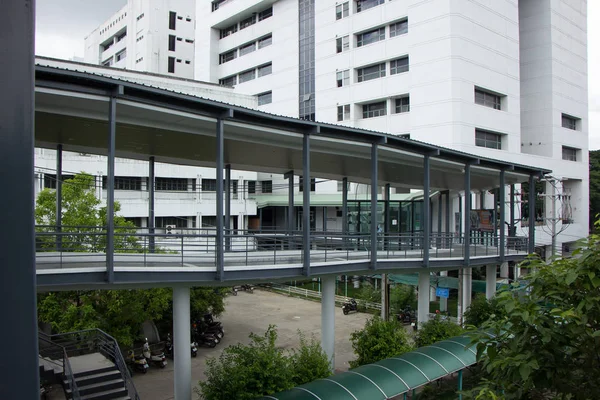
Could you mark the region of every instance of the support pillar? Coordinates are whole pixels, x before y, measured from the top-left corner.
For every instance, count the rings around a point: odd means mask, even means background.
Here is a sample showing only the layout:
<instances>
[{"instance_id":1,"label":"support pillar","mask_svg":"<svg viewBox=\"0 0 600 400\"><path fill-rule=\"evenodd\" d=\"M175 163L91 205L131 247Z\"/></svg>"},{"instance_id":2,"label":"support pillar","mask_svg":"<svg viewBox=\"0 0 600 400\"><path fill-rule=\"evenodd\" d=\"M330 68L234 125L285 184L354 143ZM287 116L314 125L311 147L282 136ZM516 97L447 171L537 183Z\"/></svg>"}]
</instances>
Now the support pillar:
<instances>
[{"instance_id":1,"label":"support pillar","mask_svg":"<svg viewBox=\"0 0 600 400\"><path fill-rule=\"evenodd\" d=\"M471 191L471 174L470 176L471 167L470 163L465 164L465 169L464 176L465 174L464 189L465 194L464 205L464 265L469 267L470 263L470 249L471 239L470 218L471 204L472 200Z\"/></svg>"},{"instance_id":2,"label":"support pillar","mask_svg":"<svg viewBox=\"0 0 600 400\"><path fill-rule=\"evenodd\" d=\"M381 306L382 304L381 311L381 319L385 321L389 320L390 313L389 312L389 280L387 274L381 274Z\"/></svg>"},{"instance_id":3,"label":"support pillar","mask_svg":"<svg viewBox=\"0 0 600 400\"><path fill-rule=\"evenodd\" d=\"M443 204L442 203L443 195L440 191L440 193L438 197L437 225L436 240L436 247L439 248L442 246L442 231L443 233L442 224L442 220L443 220L442 216L443 208L442 209Z\"/></svg>"},{"instance_id":4,"label":"support pillar","mask_svg":"<svg viewBox=\"0 0 600 400\"><path fill-rule=\"evenodd\" d=\"M285 173L283 178L288 179L288 195L287 218L287 225L288 235L292 235L295 229L294 206L294 170Z\"/></svg>"},{"instance_id":5,"label":"support pillar","mask_svg":"<svg viewBox=\"0 0 600 400\"><path fill-rule=\"evenodd\" d=\"M310 275L310 194L310 186L311 182L310 169L310 136L306 132L303 137L303 214L302 229L303 237L302 241L303 245L303 273L306 277Z\"/></svg>"},{"instance_id":6,"label":"support pillar","mask_svg":"<svg viewBox=\"0 0 600 400\"><path fill-rule=\"evenodd\" d=\"M431 232L431 216L430 193L430 155L424 155L423 174L423 223L423 267L429 267L429 256Z\"/></svg>"},{"instance_id":7,"label":"support pillar","mask_svg":"<svg viewBox=\"0 0 600 400\"><path fill-rule=\"evenodd\" d=\"M217 119L216 132L216 228L215 247L216 259L217 279L223 282L224 276L224 243L223 239L224 221L223 222L224 214L223 205L224 179L223 173L224 165L224 124L221 118Z\"/></svg>"},{"instance_id":8,"label":"support pillar","mask_svg":"<svg viewBox=\"0 0 600 400\"><path fill-rule=\"evenodd\" d=\"M463 268L463 300L462 304L463 314L465 310L466 311L471 304L472 292L472 268Z\"/></svg>"},{"instance_id":9,"label":"support pillar","mask_svg":"<svg viewBox=\"0 0 600 400\"><path fill-rule=\"evenodd\" d=\"M191 390L192 385L191 378L191 353L190 348L191 338L190 315L190 289L187 287L173 287L173 334L174 357L173 361L174 365L174 398L178 400L191 400L192 393Z\"/></svg>"},{"instance_id":10,"label":"support pillar","mask_svg":"<svg viewBox=\"0 0 600 400\"><path fill-rule=\"evenodd\" d=\"M231 228L230 230L231 224L231 165L227 164L225 167L225 216L224 228L225 242L225 251L229 251L231 248Z\"/></svg>"},{"instance_id":11,"label":"support pillar","mask_svg":"<svg viewBox=\"0 0 600 400\"><path fill-rule=\"evenodd\" d=\"M440 297L440 311L442 312L446 312L448 311L447 304L447 298ZM447 271L441 271L440 273L440 277L447 277L448 273Z\"/></svg>"},{"instance_id":12,"label":"support pillar","mask_svg":"<svg viewBox=\"0 0 600 400\"><path fill-rule=\"evenodd\" d=\"M503 278L508 278L509 276L509 266L508 262L502 262L500 266L500 277Z\"/></svg>"},{"instance_id":13,"label":"support pillar","mask_svg":"<svg viewBox=\"0 0 600 400\"><path fill-rule=\"evenodd\" d=\"M536 212L536 206L535 208L536 200L535 196L536 194L535 181L535 177L532 173L529 178L529 197L528 201L529 205L529 229L528 252L531 254L535 252L535 234Z\"/></svg>"},{"instance_id":14,"label":"support pillar","mask_svg":"<svg viewBox=\"0 0 600 400\"><path fill-rule=\"evenodd\" d=\"M106 216L107 220L106 235L106 253L107 275L107 279L109 283L114 282L114 201L115 179L115 152L116 130L116 95L111 95L109 102L109 116L108 123L109 127L108 142L107 173L107 199Z\"/></svg>"},{"instance_id":15,"label":"support pillar","mask_svg":"<svg viewBox=\"0 0 600 400\"><path fill-rule=\"evenodd\" d=\"M390 207L391 187L389 183L385 185L384 194L384 201L385 199L384 207L384 230L383 228L384 236L384 245L383 250L387 250L389 246L389 238L388 236L391 230Z\"/></svg>"},{"instance_id":16,"label":"support pillar","mask_svg":"<svg viewBox=\"0 0 600 400\"><path fill-rule=\"evenodd\" d=\"M56 246L58 252L62 251L62 234L61 236L62 228L62 187L63 179L62 174L63 148L62 144L58 144L56 152L56 217L56 223L55 221L57 237L56 238Z\"/></svg>"},{"instance_id":17,"label":"support pillar","mask_svg":"<svg viewBox=\"0 0 600 400\"><path fill-rule=\"evenodd\" d=\"M428 321L429 308L430 300L430 275L429 271L420 271L418 277L418 311L417 309L418 316L418 327L421 328L424 323Z\"/></svg>"},{"instance_id":18,"label":"support pillar","mask_svg":"<svg viewBox=\"0 0 600 400\"><path fill-rule=\"evenodd\" d=\"M328 210L326 206L324 206L323 209L323 232L327 232L327 218Z\"/></svg>"},{"instance_id":19,"label":"support pillar","mask_svg":"<svg viewBox=\"0 0 600 400\"><path fill-rule=\"evenodd\" d=\"M35 1L7 0L0 3L0 36L5 42L0 50L3 60L0 64L0 79L2 90L0 94L0 136L2 144L0 148L0 183L6 192L0 198L0 218L7 228L0 233L1 240L0 264L3 268L0 288L3 298L0 310L5 328L0 333L0 341L5 345L3 351L4 362L0 363L0 397L7 399L40 399L39 382L35 269L34 188L31 181L34 171L34 37Z\"/></svg>"},{"instance_id":20,"label":"support pillar","mask_svg":"<svg viewBox=\"0 0 600 400\"><path fill-rule=\"evenodd\" d=\"M336 276L327 276L322 278L322 282L321 319L321 345L330 363L330 367L333 372L335 363L334 357L335 355L335 292Z\"/></svg>"},{"instance_id":21,"label":"support pillar","mask_svg":"<svg viewBox=\"0 0 600 400\"><path fill-rule=\"evenodd\" d=\"M371 262L370 269L375 269L377 265L378 237L378 224L377 211L378 189L378 147L377 143L372 143L371 148L371 208L371 221L370 225L371 243L371 255L370 262Z\"/></svg>"},{"instance_id":22,"label":"support pillar","mask_svg":"<svg viewBox=\"0 0 600 400\"><path fill-rule=\"evenodd\" d=\"M494 263L493 265L486 265L486 297L488 300L494 297L496 292L496 281L497 267Z\"/></svg>"},{"instance_id":23,"label":"support pillar","mask_svg":"<svg viewBox=\"0 0 600 400\"><path fill-rule=\"evenodd\" d=\"M343 185L342 194L342 233L344 236L344 249L348 243L346 235L348 235L349 230L348 223L348 180L345 176L342 181L342 187Z\"/></svg>"},{"instance_id":24,"label":"support pillar","mask_svg":"<svg viewBox=\"0 0 600 400\"><path fill-rule=\"evenodd\" d=\"M149 177L148 181L149 205L148 229L149 237L149 252L154 254L155 250L155 186L155 157L151 156L149 159ZM201 227L200 220L196 226Z\"/></svg>"},{"instance_id":25,"label":"support pillar","mask_svg":"<svg viewBox=\"0 0 600 400\"><path fill-rule=\"evenodd\" d=\"M506 215L505 214L505 202L504 204L505 196L505 171L503 168L500 172L499 181L499 188L497 197L500 203L499 228L499 257L501 262L504 262L505 258L506 245L505 230ZM494 205L498 204L496 201Z\"/></svg>"},{"instance_id":26,"label":"support pillar","mask_svg":"<svg viewBox=\"0 0 600 400\"><path fill-rule=\"evenodd\" d=\"M515 236L515 188L514 184L510 186L510 199L509 204L510 208L509 223L509 237Z\"/></svg>"},{"instance_id":27,"label":"support pillar","mask_svg":"<svg viewBox=\"0 0 600 400\"><path fill-rule=\"evenodd\" d=\"M450 209L451 211L450 204L450 191L448 190L444 193L446 194L445 199L445 229L446 243L446 247L449 248L452 246L451 229L451 214Z\"/></svg>"}]
</instances>

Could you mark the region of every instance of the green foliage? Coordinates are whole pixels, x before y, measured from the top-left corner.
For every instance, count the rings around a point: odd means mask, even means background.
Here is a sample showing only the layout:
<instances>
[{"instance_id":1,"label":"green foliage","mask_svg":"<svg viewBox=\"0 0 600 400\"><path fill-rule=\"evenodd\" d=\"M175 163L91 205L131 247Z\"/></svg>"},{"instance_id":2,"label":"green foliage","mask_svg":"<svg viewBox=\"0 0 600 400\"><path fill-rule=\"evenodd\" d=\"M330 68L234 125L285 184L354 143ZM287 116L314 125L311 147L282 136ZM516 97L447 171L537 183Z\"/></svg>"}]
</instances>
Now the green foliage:
<instances>
[{"instance_id":1,"label":"green foliage","mask_svg":"<svg viewBox=\"0 0 600 400\"><path fill-rule=\"evenodd\" d=\"M419 329L415 338L416 347L424 347L448 338L461 335L464 331L460 326L448 319L442 319L440 315L436 315L435 318L423 324Z\"/></svg>"},{"instance_id":2,"label":"green foliage","mask_svg":"<svg viewBox=\"0 0 600 400\"><path fill-rule=\"evenodd\" d=\"M589 151L589 204L590 210L589 214L590 218L590 228L595 227L594 221L597 219L600 212L600 150Z\"/></svg>"},{"instance_id":3,"label":"green foliage","mask_svg":"<svg viewBox=\"0 0 600 400\"><path fill-rule=\"evenodd\" d=\"M409 341L408 334L402 325L396 321L384 321L376 316L366 322L365 326L362 330L351 333L351 340L354 351L358 358L350 362L350 366L353 368L405 353L413 349Z\"/></svg>"},{"instance_id":4,"label":"green foliage","mask_svg":"<svg viewBox=\"0 0 600 400\"><path fill-rule=\"evenodd\" d=\"M480 327L484 323L491 318L497 319L498 318L503 318L506 313L503 307L500 306L497 298L495 297L490 300L487 299L484 294L478 294L472 302L469 308L464 313L465 324Z\"/></svg>"},{"instance_id":5,"label":"green foliage","mask_svg":"<svg viewBox=\"0 0 600 400\"><path fill-rule=\"evenodd\" d=\"M408 307L414 310L417 308L417 298L415 288L413 285L398 284L390 290L390 308L394 311L392 312L398 313Z\"/></svg>"},{"instance_id":6,"label":"green foliage","mask_svg":"<svg viewBox=\"0 0 600 400\"><path fill-rule=\"evenodd\" d=\"M209 400L250 399L279 392L309 381L331 375L326 357L323 353L318 342L312 340L309 344L301 334L301 349L288 354L276 346L277 334L276 327L271 325L262 336L250 334L250 344L246 345L240 344L230 346L225 349L218 359L212 358L207 359L206 380L199 382L200 390L196 390L201 399Z\"/></svg>"},{"instance_id":7,"label":"green foliage","mask_svg":"<svg viewBox=\"0 0 600 400\"><path fill-rule=\"evenodd\" d=\"M525 291L506 291L498 294L498 303L507 312L503 318L483 323L483 333L475 333L473 339L477 346L478 355L488 375L488 381L482 383L483 389L501 393L508 399L537 398L579 399L600 398L600 235L591 235L569 259L557 259L547 264L536 258L527 261L535 271L528 276L528 284Z\"/></svg>"},{"instance_id":8,"label":"green foliage","mask_svg":"<svg viewBox=\"0 0 600 400\"><path fill-rule=\"evenodd\" d=\"M381 292L379 288L375 289L374 285L366 281L361 283L361 286L359 290L356 295L356 299L364 300L370 302L381 302Z\"/></svg>"}]
</instances>

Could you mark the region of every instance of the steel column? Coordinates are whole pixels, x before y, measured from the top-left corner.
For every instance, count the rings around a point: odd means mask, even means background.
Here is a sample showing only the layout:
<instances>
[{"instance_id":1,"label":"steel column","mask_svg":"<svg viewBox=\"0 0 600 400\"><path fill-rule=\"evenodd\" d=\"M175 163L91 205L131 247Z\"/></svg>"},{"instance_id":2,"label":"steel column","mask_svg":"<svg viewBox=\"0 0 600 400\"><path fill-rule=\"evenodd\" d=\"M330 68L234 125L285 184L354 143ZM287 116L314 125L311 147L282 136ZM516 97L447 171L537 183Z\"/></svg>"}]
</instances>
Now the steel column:
<instances>
[{"instance_id":1,"label":"steel column","mask_svg":"<svg viewBox=\"0 0 600 400\"><path fill-rule=\"evenodd\" d=\"M323 208L323 232L327 232L327 208L325 205Z\"/></svg>"},{"instance_id":2,"label":"steel column","mask_svg":"<svg viewBox=\"0 0 600 400\"><path fill-rule=\"evenodd\" d=\"M62 187L63 179L62 174L63 148L63 144L58 144L56 152L56 213L55 217L56 221L55 223L56 227L57 238L56 236L57 251L62 251L62 235L60 234L62 231Z\"/></svg>"},{"instance_id":3,"label":"steel column","mask_svg":"<svg viewBox=\"0 0 600 400\"><path fill-rule=\"evenodd\" d=\"M371 269L375 269L377 264L378 237L377 214L378 184L378 147L377 143L372 143L371 148L371 221L370 225L371 241Z\"/></svg>"},{"instance_id":4,"label":"steel column","mask_svg":"<svg viewBox=\"0 0 600 400\"><path fill-rule=\"evenodd\" d=\"M2 60L0 64L0 105L0 183L6 192L0 198L0 218L5 227L0 234L0 264L2 268L0 287L3 298L0 308L4 327L0 334L0 341L5 344L3 351L3 361L0 365L0 397L7 399L40 399L39 382L35 261L34 206L34 186L32 182L34 171L34 40L35 0L7 0L0 3L0 35L5 43L0 49Z\"/></svg>"},{"instance_id":5,"label":"steel column","mask_svg":"<svg viewBox=\"0 0 600 400\"><path fill-rule=\"evenodd\" d=\"M230 235L231 217L231 165L227 164L225 167L225 220L224 224L225 244L225 250L228 251L230 250L231 239Z\"/></svg>"},{"instance_id":6,"label":"steel column","mask_svg":"<svg viewBox=\"0 0 600 400\"><path fill-rule=\"evenodd\" d=\"M500 261L504 263L505 257L506 244L505 229L506 216L505 213L505 170L501 169L499 177L499 186L498 195L500 207L499 238L500 244L499 253Z\"/></svg>"},{"instance_id":7,"label":"steel column","mask_svg":"<svg viewBox=\"0 0 600 400\"><path fill-rule=\"evenodd\" d=\"M108 138L107 176L107 201L106 216L107 220L106 239L106 255L107 273L108 283L114 282L114 201L115 179L115 152L116 130L116 95L111 95L109 102L109 116L108 123L109 127Z\"/></svg>"},{"instance_id":8,"label":"steel column","mask_svg":"<svg viewBox=\"0 0 600 400\"><path fill-rule=\"evenodd\" d=\"M149 238L149 249L150 253L155 253L155 187L155 157L151 156L149 159L149 175L148 182L149 204L148 231L150 235Z\"/></svg>"},{"instance_id":9,"label":"steel column","mask_svg":"<svg viewBox=\"0 0 600 400\"><path fill-rule=\"evenodd\" d=\"M464 212L463 214L463 201L462 197L459 192L458 194L458 200L459 224L458 228L459 240L463 240L462 237L463 232L462 225Z\"/></svg>"},{"instance_id":10,"label":"steel column","mask_svg":"<svg viewBox=\"0 0 600 400\"><path fill-rule=\"evenodd\" d=\"M342 221L343 225L342 230L343 234L346 235L348 234L348 180L345 176L342 181L343 185L342 194Z\"/></svg>"},{"instance_id":11,"label":"steel column","mask_svg":"<svg viewBox=\"0 0 600 400\"><path fill-rule=\"evenodd\" d=\"M288 235L292 235L295 229L294 206L294 174L293 170L285 174L284 177L288 179L288 205L287 210L288 214Z\"/></svg>"},{"instance_id":12,"label":"steel column","mask_svg":"<svg viewBox=\"0 0 600 400\"><path fill-rule=\"evenodd\" d=\"M429 255L431 232L431 218L430 195L430 156L425 154L423 162L423 170L424 168L423 177L423 266L429 267Z\"/></svg>"},{"instance_id":13,"label":"steel column","mask_svg":"<svg viewBox=\"0 0 600 400\"><path fill-rule=\"evenodd\" d=\"M390 207L391 187L389 183L385 185L384 194L385 199L384 208L384 237L383 241L384 245L383 250L387 250L389 246L389 240L388 235L390 231Z\"/></svg>"},{"instance_id":14,"label":"steel column","mask_svg":"<svg viewBox=\"0 0 600 400\"><path fill-rule=\"evenodd\" d=\"M224 243L223 239L224 221L224 209L223 211L224 201L223 195L224 189L223 177L224 161L224 125L223 120L219 118L216 125L216 233L215 244L216 256L217 278L218 280L223 281L224 277Z\"/></svg>"},{"instance_id":15,"label":"steel column","mask_svg":"<svg viewBox=\"0 0 600 400\"><path fill-rule=\"evenodd\" d=\"M437 235L436 244L438 248L441 247L442 243L442 239L443 235L442 234L443 230L442 228L443 220L442 216L443 210L443 203L442 205L443 194L444 193L440 192L438 198L438 208L437 229Z\"/></svg>"},{"instance_id":16,"label":"steel column","mask_svg":"<svg viewBox=\"0 0 600 400\"><path fill-rule=\"evenodd\" d=\"M310 171L310 136L306 132L303 137L303 218L302 226L303 230L303 273L306 277L310 275L310 186L311 182Z\"/></svg>"},{"instance_id":17,"label":"steel column","mask_svg":"<svg viewBox=\"0 0 600 400\"><path fill-rule=\"evenodd\" d=\"M321 316L321 344L324 352L330 362L330 368L332 372L334 370L335 362L334 358L335 354L335 292L336 276L327 276L322 278L322 285Z\"/></svg>"},{"instance_id":18,"label":"steel column","mask_svg":"<svg viewBox=\"0 0 600 400\"><path fill-rule=\"evenodd\" d=\"M535 197L536 193L535 180L535 176L530 174L529 181L529 197L528 201L529 205L529 231L528 252L531 254L535 252L535 230L536 216Z\"/></svg>"},{"instance_id":19,"label":"steel column","mask_svg":"<svg viewBox=\"0 0 600 400\"><path fill-rule=\"evenodd\" d=\"M445 244L449 249L452 245L451 230L450 225L451 221L450 210L451 210L450 205L450 191L448 190L444 193L446 193L445 211L446 215L445 216Z\"/></svg>"},{"instance_id":20,"label":"steel column","mask_svg":"<svg viewBox=\"0 0 600 400\"><path fill-rule=\"evenodd\" d=\"M173 336L174 357L173 361L174 365L174 398L178 400L191 400L192 393L191 390L192 385L191 376L191 353L190 349L191 337L190 314L190 288L186 287L173 287Z\"/></svg>"},{"instance_id":21,"label":"steel column","mask_svg":"<svg viewBox=\"0 0 600 400\"><path fill-rule=\"evenodd\" d=\"M515 188L514 184L510 184L510 201L509 203L510 207L510 211L509 232L509 237L515 236L515 218L514 220L515 212L515 201L514 203L515 195Z\"/></svg>"},{"instance_id":22,"label":"steel column","mask_svg":"<svg viewBox=\"0 0 600 400\"><path fill-rule=\"evenodd\" d=\"M470 219L471 203L472 199L471 192L471 165L467 163L465 166L465 185L464 192L465 192L464 207L464 265L469 267L470 263L470 246L471 238Z\"/></svg>"}]
</instances>

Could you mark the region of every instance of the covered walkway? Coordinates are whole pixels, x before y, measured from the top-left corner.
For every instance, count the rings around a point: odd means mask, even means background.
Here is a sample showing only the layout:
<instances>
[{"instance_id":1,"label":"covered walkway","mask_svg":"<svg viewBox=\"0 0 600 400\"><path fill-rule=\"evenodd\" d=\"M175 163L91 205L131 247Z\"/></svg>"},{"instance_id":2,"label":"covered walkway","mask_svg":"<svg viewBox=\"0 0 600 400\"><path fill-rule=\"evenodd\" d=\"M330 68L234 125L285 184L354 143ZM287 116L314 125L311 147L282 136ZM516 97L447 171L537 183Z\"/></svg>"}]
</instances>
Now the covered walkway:
<instances>
[{"instance_id":1,"label":"covered walkway","mask_svg":"<svg viewBox=\"0 0 600 400\"><path fill-rule=\"evenodd\" d=\"M288 400L382 400L390 399L456 372L462 373L462 370L476 363L476 350L468 346L471 340L466 336L458 336L394 357L371 364L361 366L352 370L326 378L317 380L274 395L264 397L261 399Z\"/></svg>"}]
</instances>

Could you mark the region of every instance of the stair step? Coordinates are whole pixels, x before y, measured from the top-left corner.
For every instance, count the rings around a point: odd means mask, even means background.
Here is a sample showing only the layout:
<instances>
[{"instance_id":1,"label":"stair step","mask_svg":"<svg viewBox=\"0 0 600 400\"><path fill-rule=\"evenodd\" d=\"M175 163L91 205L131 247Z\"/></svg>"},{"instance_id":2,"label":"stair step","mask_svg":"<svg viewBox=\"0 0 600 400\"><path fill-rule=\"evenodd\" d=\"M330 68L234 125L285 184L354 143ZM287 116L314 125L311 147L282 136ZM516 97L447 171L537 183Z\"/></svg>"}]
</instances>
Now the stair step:
<instances>
[{"instance_id":1,"label":"stair step","mask_svg":"<svg viewBox=\"0 0 600 400\"><path fill-rule=\"evenodd\" d=\"M91 385L97 383L105 382L110 381L121 378L121 372L116 369L112 369L112 370L80 376L75 376L75 381L78 387L82 387ZM68 381L65 380L65 384L66 384L68 388Z\"/></svg>"},{"instance_id":2,"label":"stair step","mask_svg":"<svg viewBox=\"0 0 600 400\"><path fill-rule=\"evenodd\" d=\"M77 378L83 377L91 375L95 375L99 373L109 372L111 371L118 370L116 366L115 365L111 365L111 366L104 367L86 371L80 372L75 373L74 376Z\"/></svg>"},{"instance_id":3,"label":"stair step","mask_svg":"<svg viewBox=\"0 0 600 400\"><path fill-rule=\"evenodd\" d=\"M128 395L127 391L124 387L117 389L112 389L104 391L86 395L80 397L81 400L112 400L125 397Z\"/></svg>"},{"instance_id":4,"label":"stair step","mask_svg":"<svg viewBox=\"0 0 600 400\"><path fill-rule=\"evenodd\" d=\"M101 392L114 389L120 389L125 387L125 382L121 378L82 386L78 384L78 390L80 395L83 396ZM66 390L67 395L71 395L71 388Z\"/></svg>"}]
</instances>

